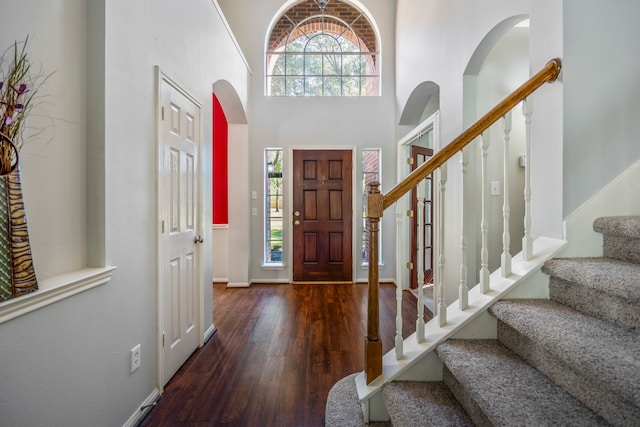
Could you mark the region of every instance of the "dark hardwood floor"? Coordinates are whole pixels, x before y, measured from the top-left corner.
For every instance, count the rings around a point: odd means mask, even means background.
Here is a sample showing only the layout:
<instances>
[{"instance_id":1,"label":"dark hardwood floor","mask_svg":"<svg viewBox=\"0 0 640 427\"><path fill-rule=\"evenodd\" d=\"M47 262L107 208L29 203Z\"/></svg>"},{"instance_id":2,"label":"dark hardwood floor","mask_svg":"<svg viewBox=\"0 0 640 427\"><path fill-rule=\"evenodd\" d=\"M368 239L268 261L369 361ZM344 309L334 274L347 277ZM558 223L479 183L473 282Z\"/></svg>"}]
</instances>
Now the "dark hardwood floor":
<instances>
[{"instance_id":1,"label":"dark hardwood floor","mask_svg":"<svg viewBox=\"0 0 640 427\"><path fill-rule=\"evenodd\" d=\"M340 285L254 285L250 288L229 288L217 283L214 287L213 310L217 332L206 345L194 353L167 385L161 399L139 426L293 426L297 427L324 426L324 413L327 394L334 383L347 375L364 369L363 351L366 328L367 284ZM385 354L394 347L395 323L395 285L382 285L380 292L381 337ZM416 298L406 290L403 299L404 337L415 331ZM425 309L425 317L428 321L432 314Z\"/></svg>"}]
</instances>

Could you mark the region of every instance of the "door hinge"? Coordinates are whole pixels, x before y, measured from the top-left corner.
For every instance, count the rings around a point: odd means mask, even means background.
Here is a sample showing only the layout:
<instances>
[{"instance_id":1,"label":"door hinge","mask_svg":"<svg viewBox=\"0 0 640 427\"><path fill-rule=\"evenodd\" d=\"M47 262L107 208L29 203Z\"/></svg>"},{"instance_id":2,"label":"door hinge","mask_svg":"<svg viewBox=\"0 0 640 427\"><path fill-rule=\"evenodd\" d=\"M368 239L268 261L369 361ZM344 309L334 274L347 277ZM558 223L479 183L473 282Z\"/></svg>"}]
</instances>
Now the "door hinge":
<instances>
[{"instance_id":1,"label":"door hinge","mask_svg":"<svg viewBox=\"0 0 640 427\"><path fill-rule=\"evenodd\" d=\"M161 225L162 233L165 233L165 222L166 221L162 220Z\"/></svg>"},{"instance_id":2,"label":"door hinge","mask_svg":"<svg viewBox=\"0 0 640 427\"><path fill-rule=\"evenodd\" d=\"M414 212L411 208L411 210L408 210L407 213L407 217L413 218L414 214Z\"/></svg>"},{"instance_id":3,"label":"door hinge","mask_svg":"<svg viewBox=\"0 0 640 427\"><path fill-rule=\"evenodd\" d=\"M408 159L407 157L407 164L412 165L414 164L414 159L413 157L409 157Z\"/></svg>"},{"instance_id":4,"label":"door hinge","mask_svg":"<svg viewBox=\"0 0 640 427\"><path fill-rule=\"evenodd\" d=\"M165 106L161 107L161 120L164 121L165 117L165 111L164 107Z\"/></svg>"},{"instance_id":5,"label":"door hinge","mask_svg":"<svg viewBox=\"0 0 640 427\"><path fill-rule=\"evenodd\" d=\"M163 331L162 338L162 347L166 346L165 345L165 334Z\"/></svg>"},{"instance_id":6,"label":"door hinge","mask_svg":"<svg viewBox=\"0 0 640 427\"><path fill-rule=\"evenodd\" d=\"M412 262L408 262L407 265L407 269L409 270L413 270L413 264Z\"/></svg>"}]
</instances>

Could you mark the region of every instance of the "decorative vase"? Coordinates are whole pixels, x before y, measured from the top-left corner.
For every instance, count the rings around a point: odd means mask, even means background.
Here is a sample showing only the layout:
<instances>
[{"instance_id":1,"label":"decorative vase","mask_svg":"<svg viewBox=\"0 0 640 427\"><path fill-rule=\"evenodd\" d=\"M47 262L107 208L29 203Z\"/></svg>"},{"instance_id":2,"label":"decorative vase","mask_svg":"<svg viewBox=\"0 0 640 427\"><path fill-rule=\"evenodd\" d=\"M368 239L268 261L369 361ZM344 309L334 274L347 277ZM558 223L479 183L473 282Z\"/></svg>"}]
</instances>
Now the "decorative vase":
<instances>
[{"instance_id":1,"label":"decorative vase","mask_svg":"<svg viewBox=\"0 0 640 427\"><path fill-rule=\"evenodd\" d=\"M17 150L13 144L5 139L3 143L8 142L15 151L11 168L8 173L0 175L0 302L38 290L37 281L33 264L22 192L18 157Z\"/></svg>"}]
</instances>

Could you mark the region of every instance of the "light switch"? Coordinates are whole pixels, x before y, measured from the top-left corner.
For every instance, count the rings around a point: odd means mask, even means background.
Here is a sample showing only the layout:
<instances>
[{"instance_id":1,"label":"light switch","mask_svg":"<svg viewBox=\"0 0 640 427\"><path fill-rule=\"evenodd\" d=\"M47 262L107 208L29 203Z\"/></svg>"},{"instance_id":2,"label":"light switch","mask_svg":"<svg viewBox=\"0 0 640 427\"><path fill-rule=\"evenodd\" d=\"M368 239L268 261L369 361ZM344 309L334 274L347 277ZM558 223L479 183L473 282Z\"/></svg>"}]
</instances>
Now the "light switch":
<instances>
[{"instance_id":1,"label":"light switch","mask_svg":"<svg viewBox=\"0 0 640 427\"><path fill-rule=\"evenodd\" d=\"M499 196L500 194L500 182L498 181L491 181L490 186L490 194L493 196Z\"/></svg>"}]
</instances>

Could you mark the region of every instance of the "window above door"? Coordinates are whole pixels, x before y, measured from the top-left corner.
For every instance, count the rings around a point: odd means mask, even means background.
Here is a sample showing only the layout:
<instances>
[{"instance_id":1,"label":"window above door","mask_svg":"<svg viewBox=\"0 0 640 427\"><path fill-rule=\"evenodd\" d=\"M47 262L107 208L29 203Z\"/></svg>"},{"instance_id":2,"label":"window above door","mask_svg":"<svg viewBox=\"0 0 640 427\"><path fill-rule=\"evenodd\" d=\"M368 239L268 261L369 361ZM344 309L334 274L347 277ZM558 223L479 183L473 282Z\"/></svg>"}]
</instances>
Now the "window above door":
<instances>
[{"instance_id":1,"label":"window above door","mask_svg":"<svg viewBox=\"0 0 640 427\"><path fill-rule=\"evenodd\" d=\"M269 36L266 56L265 89L266 96L378 96L380 93L378 37L374 27L364 13L349 3L336 0L323 1L307 0L293 6L282 14L272 28Z\"/></svg>"}]
</instances>

